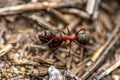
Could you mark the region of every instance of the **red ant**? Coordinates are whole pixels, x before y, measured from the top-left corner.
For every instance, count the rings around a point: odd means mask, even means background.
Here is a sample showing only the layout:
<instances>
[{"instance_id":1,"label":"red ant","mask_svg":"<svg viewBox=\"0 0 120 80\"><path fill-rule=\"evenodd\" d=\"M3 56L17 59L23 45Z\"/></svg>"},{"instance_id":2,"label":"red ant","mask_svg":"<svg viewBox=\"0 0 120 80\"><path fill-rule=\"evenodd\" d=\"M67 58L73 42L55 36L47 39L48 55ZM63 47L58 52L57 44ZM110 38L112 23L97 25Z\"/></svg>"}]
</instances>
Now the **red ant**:
<instances>
[{"instance_id":1,"label":"red ant","mask_svg":"<svg viewBox=\"0 0 120 80\"><path fill-rule=\"evenodd\" d=\"M68 41L66 40L72 41L76 41L80 44L83 45L87 44L89 40L89 36L86 32L86 29L84 28L82 28L77 32L75 37L63 35L62 33L64 33L65 35L65 33L61 31L62 32L58 31L58 32L53 34L51 31L47 30L45 30L44 35L39 35L39 40L40 40L42 44L48 44L49 47L53 49L55 49L59 47L63 42L64 41Z\"/></svg>"}]
</instances>

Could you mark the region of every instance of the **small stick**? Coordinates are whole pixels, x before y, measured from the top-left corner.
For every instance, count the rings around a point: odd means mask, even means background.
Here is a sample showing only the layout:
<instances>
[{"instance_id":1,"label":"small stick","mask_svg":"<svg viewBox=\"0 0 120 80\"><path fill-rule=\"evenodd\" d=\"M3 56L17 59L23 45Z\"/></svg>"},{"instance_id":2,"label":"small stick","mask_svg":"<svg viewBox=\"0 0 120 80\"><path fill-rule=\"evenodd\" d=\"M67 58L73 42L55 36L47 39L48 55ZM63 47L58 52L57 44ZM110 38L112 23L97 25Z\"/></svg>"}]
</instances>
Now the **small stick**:
<instances>
[{"instance_id":1,"label":"small stick","mask_svg":"<svg viewBox=\"0 0 120 80\"><path fill-rule=\"evenodd\" d=\"M38 45L30 44L28 45L27 43L28 48L29 47L37 48L45 50L48 48L42 45Z\"/></svg>"},{"instance_id":2,"label":"small stick","mask_svg":"<svg viewBox=\"0 0 120 80\"><path fill-rule=\"evenodd\" d=\"M99 13L98 8L99 10L99 5L101 2L101 0L96 0L94 9L93 18L94 20L97 19Z\"/></svg>"},{"instance_id":3,"label":"small stick","mask_svg":"<svg viewBox=\"0 0 120 80\"><path fill-rule=\"evenodd\" d=\"M46 7L46 6L40 3L29 3L27 4L17 5L8 7L0 8L0 16L3 16L8 15L21 13L25 11L34 10L38 10L47 8Z\"/></svg>"},{"instance_id":4,"label":"small stick","mask_svg":"<svg viewBox=\"0 0 120 80\"><path fill-rule=\"evenodd\" d=\"M103 12L101 12L99 16L99 18L101 22L107 29L107 30L112 31L112 23L108 15L109 14L107 14Z\"/></svg>"},{"instance_id":5,"label":"small stick","mask_svg":"<svg viewBox=\"0 0 120 80\"><path fill-rule=\"evenodd\" d=\"M72 9L64 9L61 11L68 13L74 14L82 18L86 19L90 19L90 15L84 11L76 9L70 8Z\"/></svg>"},{"instance_id":6,"label":"small stick","mask_svg":"<svg viewBox=\"0 0 120 80\"><path fill-rule=\"evenodd\" d=\"M74 2L72 1L68 3L62 2L64 3L54 4L52 3L54 2L48 2L50 3L46 2L40 3L42 2L34 3L30 3L18 5L10 6L8 7L0 8L0 16L11 15L21 13L27 11L39 10L43 10L51 7L52 8L57 8L70 7L70 6L73 7L77 4L78 4L78 1Z\"/></svg>"},{"instance_id":7,"label":"small stick","mask_svg":"<svg viewBox=\"0 0 120 80\"><path fill-rule=\"evenodd\" d=\"M86 11L91 15L94 11L95 6L96 2L96 0L88 0L87 3L86 7Z\"/></svg>"},{"instance_id":8,"label":"small stick","mask_svg":"<svg viewBox=\"0 0 120 80\"><path fill-rule=\"evenodd\" d=\"M7 80L9 77L5 71L3 70L5 69L0 68L0 75L2 77L1 75L6 76L5 77ZM3 74L1 74L1 73L2 73ZM0 79L1 79L1 78L0 77Z\"/></svg>"},{"instance_id":9,"label":"small stick","mask_svg":"<svg viewBox=\"0 0 120 80\"><path fill-rule=\"evenodd\" d=\"M100 7L112 14L114 13L114 11L112 7L103 2L101 2Z\"/></svg>"},{"instance_id":10,"label":"small stick","mask_svg":"<svg viewBox=\"0 0 120 80\"><path fill-rule=\"evenodd\" d=\"M68 70L65 72L66 76L68 76L72 79L70 80L79 80L81 79L72 72Z\"/></svg>"},{"instance_id":11,"label":"small stick","mask_svg":"<svg viewBox=\"0 0 120 80\"><path fill-rule=\"evenodd\" d=\"M48 49L48 48L42 45L39 45L29 44L28 47L38 48L44 50ZM62 52L69 53L69 50L67 49L62 48L58 48L58 50ZM72 54L73 54L72 50L71 53Z\"/></svg>"},{"instance_id":12,"label":"small stick","mask_svg":"<svg viewBox=\"0 0 120 80\"><path fill-rule=\"evenodd\" d=\"M36 57L34 61L35 62L44 63L51 64L51 65L55 62L51 60L46 58L43 58L39 56L40 57Z\"/></svg>"},{"instance_id":13,"label":"small stick","mask_svg":"<svg viewBox=\"0 0 120 80\"><path fill-rule=\"evenodd\" d=\"M11 77L7 80L19 80L23 78L23 76L21 75L16 75L16 76L11 78Z\"/></svg>"},{"instance_id":14,"label":"small stick","mask_svg":"<svg viewBox=\"0 0 120 80\"><path fill-rule=\"evenodd\" d=\"M63 67L67 64L65 63L63 63L60 61L58 61L54 63L54 66L59 67Z\"/></svg>"},{"instance_id":15,"label":"small stick","mask_svg":"<svg viewBox=\"0 0 120 80\"><path fill-rule=\"evenodd\" d=\"M84 64L91 59L89 57L87 58L81 62L77 64L77 67L79 67Z\"/></svg>"},{"instance_id":16,"label":"small stick","mask_svg":"<svg viewBox=\"0 0 120 80\"><path fill-rule=\"evenodd\" d=\"M64 32L68 32L66 31L67 29L66 28L70 29L69 30L70 33L76 26L77 26L80 21L80 19L75 19L75 20L68 24L68 26L62 31Z\"/></svg>"},{"instance_id":17,"label":"small stick","mask_svg":"<svg viewBox=\"0 0 120 80\"><path fill-rule=\"evenodd\" d=\"M0 51L0 57L1 57L11 50L13 48L12 44L8 44L6 47L1 50Z\"/></svg>"},{"instance_id":18,"label":"small stick","mask_svg":"<svg viewBox=\"0 0 120 80\"><path fill-rule=\"evenodd\" d=\"M46 51L41 57L44 59L49 55L50 51Z\"/></svg>"},{"instance_id":19,"label":"small stick","mask_svg":"<svg viewBox=\"0 0 120 80\"><path fill-rule=\"evenodd\" d=\"M69 52L72 54L74 54L74 52L72 51L67 50L69 49L61 48L62 47L58 48L58 51L66 53L67 56Z\"/></svg>"},{"instance_id":20,"label":"small stick","mask_svg":"<svg viewBox=\"0 0 120 80\"><path fill-rule=\"evenodd\" d=\"M84 47L80 47L80 58L83 60L85 57Z\"/></svg>"},{"instance_id":21,"label":"small stick","mask_svg":"<svg viewBox=\"0 0 120 80\"><path fill-rule=\"evenodd\" d=\"M85 72L84 68L85 70L86 65L85 64L81 65L82 66L72 68L71 70L74 74L78 74L78 76L80 76Z\"/></svg>"},{"instance_id":22,"label":"small stick","mask_svg":"<svg viewBox=\"0 0 120 80\"><path fill-rule=\"evenodd\" d=\"M102 66L102 64L109 58L105 56L107 56L109 51L114 45L118 40L120 36L120 35L116 36L111 42L111 45L110 43L108 47L106 47L106 51L105 49L103 53L100 57L95 63L89 70L90 71L88 71L83 75L81 79L85 80L86 79L92 74L90 73L92 73L96 70L101 66ZM115 21L116 25L116 26L112 34L113 34L112 37L114 35L115 37L115 33L116 35L120 28L119 20L120 20L119 18Z\"/></svg>"},{"instance_id":23,"label":"small stick","mask_svg":"<svg viewBox=\"0 0 120 80\"><path fill-rule=\"evenodd\" d=\"M50 12L59 19L62 21L60 22L62 22L66 25L70 23L64 18L64 15L57 10L50 8L48 8L47 11Z\"/></svg>"},{"instance_id":24,"label":"small stick","mask_svg":"<svg viewBox=\"0 0 120 80\"><path fill-rule=\"evenodd\" d=\"M29 18L37 22L39 24L37 25L41 25L39 26L45 29L50 30L52 30L50 31L55 30L55 26L52 25L43 20L42 18L35 15L31 15L26 18Z\"/></svg>"},{"instance_id":25,"label":"small stick","mask_svg":"<svg viewBox=\"0 0 120 80\"><path fill-rule=\"evenodd\" d=\"M73 56L72 58L71 54L70 52L70 56L67 58L66 62L66 66L67 70L70 70L72 61Z\"/></svg>"},{"instance_id":26,"label":"small stick","mask_svg":"<svg viewBox=\"0 0 120 80\"><path fill-rule=\"evenodd\" d=\"M83 80L86 80L91 74L92 73L96 70L101 66L102 66L102 64L109 58L105 56L107 56L109 51L114 45L118 40L120 36L120 35L114 38L114 39L111 43L106 49L100 57L95 63L89 70L89 71L86 72L82 77Z\"/></svg>"},{"instance_id":27,"label":"small stick","mask_svg":"<svg viewBox=\"0 0 120 80\"><path fill-rule=\"evenodd\" d=\"M98 74L94 79L95 80L99 80L103 78L105 76L109 74L114 70L120 66L120 59L117 61L108 68L99 74L98 72L99 76Z\"/></svg>"},{"instance_id":28,"label":"small stick","mask_svg":"<svg viewBox=\"0 0 120 80\"><path fill-rule=\"evenodd\" d=\"M61 57L59 57L61 56L57 54L54 56L64 64L66 63L66 60Z\"/></svg>"},{"instance_id":29,"label":"small stick","mask_svg":"<svg viewBox=\"0 0 120 80\"><path fill-rule=\"evenodd\" d=\"M71 44L70 42L69 53L68 55L67 53L66 65L66 69L69 70L70 70L72 61L73 59L73 54L70 53L71 48Z\"/></svg>"},{"instance_id":30,"label":"small stick","mask_svg":"<svg viewBox=\"0 0 120 80\"><path fill-rule=\"evenodd\" d=\"M35 77L42 76L43 76L49 73L48 72L47 70L49 69L45 68L38 68L36 69L32 69L32 75L30 72L30 75ZM33 79L32 78L32 80L33 80Z\"/></svg>"},{"instance_id":31,"label":"small stick","mask_svg":"<svg viewBox=\"0 0 120 80\"><path fill-rule=\"evenodd\" d=\"M96 61L96 60L102 52L106 49L113 39L115 35L116 35L119 30L119 27L116 27L114 31L112 32L111 37L107 40L106 44L102 45L94 54L91 58L91 59L93 62Z\"/></svg>"},{"instance_id":32,"label":"small stick","mask_svg":"<svg viewBox=\"0 0 120 80\"><path fill-rule=\"evenodd\" d=\"M31 66L39 66L41 65L37 62L33 62L28 61L24 62L19 62L21 63L17 62L12 63L12 66L26 66L24 65Z\"/></svg>"}]
</instances>

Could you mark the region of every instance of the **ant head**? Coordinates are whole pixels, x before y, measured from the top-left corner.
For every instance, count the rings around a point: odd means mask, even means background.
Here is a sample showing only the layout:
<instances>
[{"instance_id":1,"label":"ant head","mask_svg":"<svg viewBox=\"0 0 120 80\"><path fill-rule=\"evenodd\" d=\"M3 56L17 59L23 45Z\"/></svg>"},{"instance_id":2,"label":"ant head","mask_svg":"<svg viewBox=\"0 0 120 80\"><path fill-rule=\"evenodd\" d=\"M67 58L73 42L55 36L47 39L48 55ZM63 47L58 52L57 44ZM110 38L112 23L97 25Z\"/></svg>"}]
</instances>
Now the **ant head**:
<instances>
[{"instance_id":1,"label":"ant head","mask_svg":"<svg viewBox=\"0 0 120 80\"><path fill-rule=\"evenodd\" d=\"M52 32L48 30L45 30L45 36L47 37L51 37L52 36Z\"/></svg>"},{"instance_id":2,"label":"ant head","mask_svg":"<svg viewBox=\"0 0 120 80\"><path fill-rule=\"evenodd\" d=\"M84 45L88 43L89 41L89 36L86 30L86 29L83 28L79 30L76 34L77 41L81 44L85 44Z\"/></svg>"}]
</instances>

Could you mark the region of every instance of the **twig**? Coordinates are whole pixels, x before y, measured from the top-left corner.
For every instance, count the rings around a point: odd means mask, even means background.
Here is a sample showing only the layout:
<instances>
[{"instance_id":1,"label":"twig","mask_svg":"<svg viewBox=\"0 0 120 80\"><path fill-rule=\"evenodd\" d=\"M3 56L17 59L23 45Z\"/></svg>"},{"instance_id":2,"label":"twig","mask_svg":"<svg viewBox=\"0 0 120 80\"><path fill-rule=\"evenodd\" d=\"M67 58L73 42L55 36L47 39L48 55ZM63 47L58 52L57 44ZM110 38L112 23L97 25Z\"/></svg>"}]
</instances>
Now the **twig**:
<instances>
[{"instance_id":1,"label":"twig","mask_svg":"<svg viewBox=\"0 0 120 80\"><path fill-rule=\"evenodd\" d=\"M98 72L98 75L93 79L95 80L99 80L103 78L105 76L109 74L114 70L120 66L120 59L117 61L108 68L99 74Z\"/></svg>"},{"instance_id":2,"label":"twig","mask_svg":"<svg viewBox=\"0 0 120 80\"><path fill-rule=\"evenodd\" d=\"M71 78L71 80L79 80L81 79L72 72L68 70L65 72L66 76L67 76Z\"/></svg>"},{"instance_id":3,"label":"twig","mask_svg":"<svg viewBox=\"0 0 120 80\"><path fill-rule=\"evenodd\" d=\"M0 51L0 57L1 57L11 50L13 48L12 44L8 44L6 47L1 50Z\"/></svg>"},{"instance_id":4,"label":"twig","mask_svg":"<svg viewBox=\"0 0 120 80\"><path fill-rule=\"evenodd\" d=\"M66 30L67 27L69 29L69 33L70 32L77 26L80 21L80 19L77 19L73 20L70 24L69 22L68 26L62 31L67 32L67 28Z\"/></svg>"},{"instance_id":5,"label":"twig","mask_svg":"<svg viewBox=\"0 0 120 80\"><path fill-rule=\"evenodd\" d=\"M108 15L109 14L107 14L103 12L101 12L99 16L99 18L101 22L107 29L107 30L112 31L112 24L110 19Z\"/></svg>"},{"instance_id":6,"label":"twig","mask_svg":"<svg viewBox=\"0 0 120 80\"><path fill-rule=\"evenodd\" d=\"M61 57L59 57L61 56L57 54L54 56L64 64L66 63L66 60Z\"/></svg>"},{"instance_id":7,"label":"twig","mask_svg":"<svg viewBox=\"0 0 120 80\"><path fill-rule=\"evenodd\" d=\"M1 16L5 15L3 16L7 15L16 14L24 12L24 11L35 10L45 9L47 7L43 4L39 3L29 3L27 4L17 5L8 7L0 8L0 14Z\"/></svg>"},{"instance_id":8,"label":"twig","mask_svg":"<svg viewBox=\"0 0 120 80\"><path fill-rule=\"evenodd\" d=\"M26 17L28 18L29 18L35 21L35 23L36 21L38 25L41 25L39 26L45 29L50 30L52 30L50 31L55 30L55 26L52 25L43 20L41 17L34 15L30 15ZM27 16L23 16L25 17Z\"/></svg>"},{"instance_id":9,"label":"twig","mask_svg":"<svg viewBox=\"0 0 120 80\"><path fill-rule=\"evenodd\" d=\"M41 56L44 60L50 53L50 51L47 51Z\"/></svg>"},{"instance_id":10,"label":"twig","mask_svg":"<svg viewBox=\"0 0 120 80\"><path fill-rule=\"evenodd\" d=\"M62 9L63 12L74 14L82 18L86 19L90 19L90 15L84 11L76 9L70 8L72 9Z\"/></svg>"},{"instance_id":11,"label":"twig","mask_svg":"<svg viewBox=\"0 0 120 80\"><path fill-rule=\"evenodd\" d=\"M54 16L55 18L55 16L62 22L66 25L70 23L65 19L63 14L56 10L51 8L48 8L47 11L52 13Z\"/></svg>"},{"instance_id":12,"label":"twig","mask_svg":"<svg viewBox=\"0 0 120 80\"><path fill-rule=\"evenodd\" d=\"M50 8L48 7L54 8L58 8L67 7L71 7L69 6L73 7L77 4L78 4L77 0L76 2L70 1L72 2L66 3L62 2L64 3L54 4L51 2L50 3L46 2L40 3L42 2L38 3L31 3L18 5L12 6L1 8L0 9L0 16L10 15L15 14L21 13L27 11L40 10L47 9L47 7Z\"/></svg>"},{"instance_id":13,"label":"twig","mask_svg":"<svg viewBox=\"0 0 120 80\"><path fill-rule=\"evenodd\" d=\"M68 55L70 51L71 54L74 54L74 52L72 51L67 50L69 49L65 49L60 47L58 50L62 52L65 52L67 56Z\"/></svg>"},{"instance_id":14,"label":"twig","mask_svg":"<svg viewBox=\"0 0 120 80\"><path fill-rule=\"evenodd\" d=\"M98 16L99 12L98 8L99 10L99 5L101 2L101 0L96 0L94 9L93 18L94 19L96 19Z\"/></svg>"},{"instance_id":15,"label":"twig","mask_svg":"<svg viewBox=\"0 0 120 80\"><path fill-rule=\"evenodd\" d=\"M37 45L29 44L25 44L29 47L37 48L45 50L48 48L42 45Z\"/></svg>"},{"instance_id":16,"label":"twig","mask_svg":"<svg viewBox=\"0 0 120 80\"><path fill-rule=\"evenodd\" d=\"M80 65L82 66L72 68L72 70L71 71L76 75L80 77L82 76L80 75L84 75L82 74L86 71L84 70L86 66L85 64Z\"/></svg>"},{"instance_id":17,"label":"twig","mask_svg":"<svg viewBox=\"0 0 120 80\"><path fill-rule=\"evenodd\" d=\"M86 7L86 11L91 15L94 11L95 6L96 2L96 0L88 0L87 3Z\"/></svg>"},{"instance_id":18,"label":"twig","mask_svg":"<svg viewBox=\"0 0 120 80\"><path fill-rule=\"evenodd\" d=\"M32 66L39 66L40 64L36 62L32 62L28 61L29 62L24 62L18 63L16 62L12 63L12 66L21 66L26 65L29 66L27 65Z\"/></svg>"},{"instance_id":19,"label":"twig","mask_svg":"<svg viewBox=\"0 0 120 80\"><path fill-rule=\"evenodd\" d=\"M115 37L115 35L114 36L115 38L112 40L111 44L109 44L109 46L106 48L106 50L104 50L103 54L99 57L99 59L95 62L95 64L89 69L89 71L87 71L82 77L83 80L87 79L91 74L92 73L96 70L108 59L108 57L106 57L108 54L109 51L112 48L112 46L114 46L114 44L116 43L120 36L119 34L118 36ZM116 22L116 27L115 30L113 31L113 34L116 34L119 31L120 26L118 26L119 25L118 22ZM118 21L118 19L116 21ZM113 35L112 35L113 36Z\"/></svg>"},{"instance_id":20,"label":"twig","mask_svg":"<svg viewBox=\"0 0 120 80\"><path fill-rule=\"evenodd\" d=\"M100 7L109 12L112 14L114 13L114 11L112 7L103 2L101 2Z\"/></svg>"},{"instance_id":21,"label":"twig","mask_svg":"<svg viewBox=\"0 0 120 80\"><path fill-rule=\"evenodd\" d=\"M5 77L7 80L9 77L5 71L1 68L0 69L0 74L1 76L0 77L6 76ZM1 77L0 79L2 79Z\"/></svg>"},{"instance_id":22,"label":"twig","mask_svg":"<svg viewBox=\"0 0 120 80\"><path fill-rule=\"evenodd\" d=\"M73 57L71 54L71 52L69 57L67 57L66 62L66 66L67 70L70 70Z\"/></svg>"},{"instance_id":23,"label":"twig","mask_svg":"<svg viewBox=\"0 0 120 80\"><path fill-rule=\"evenodd\" d=\"M81 62L77 64L77 67L79 67L84 64L89 60L91 59L89 57L87 58Z\"/></svg>"},{"instance_id":24,"label":"twig","mask_svg":"<svg viewBox=\"0 0 120 80\"><path fill-rule=\"evenodd\" d=\"M52 64L50 65L54 64L54 61L51 60L46 58L39 57L38 56L33 60L36 62L43 63Z\"/></svg>"},{"instance_id":25,"label":"twig","mask_svg":"<svg viewBox=\"0 0 120 80\"><path fill-rule=\"evenodd\" d=\"M102 52L106 49L113 39L119 30L119 26L118 28L117 26L111 35L111 37L107 40L106 44L103 44L94 54L91 58L91 59L93 62L96 61L96 60Z\"/></svg>"},{"instance_id":26,"label":"twig","mask_svg":"<svg viewBox=\"0 0 120 80\"><path fill-rule=\"evenodd\" d=\"M29 72L29 75L36 77L40 76L44 76L44 75L48 74L48 70L47 72L48 69L44 67L45 68L41 67L40 67L36 66L38 67L34 69L32 67L32 72Z\"/></svg>"},{"instance_id":27,"label":"twig","mask_svg":"<svg viewBox=\"0 0 120 80\"><path fill-rule=\"evenodd\" d=\"M89 70L89 71L86 72L82 77L83 80L86 80L91 74L92 73L100 67L100 66L109 58L105 56L107 56L109 51L118 40L120 36L120 35L116 37L115 38L111 43L106 49L103 53L95 63Z\"/></svg>"}]
</instances>

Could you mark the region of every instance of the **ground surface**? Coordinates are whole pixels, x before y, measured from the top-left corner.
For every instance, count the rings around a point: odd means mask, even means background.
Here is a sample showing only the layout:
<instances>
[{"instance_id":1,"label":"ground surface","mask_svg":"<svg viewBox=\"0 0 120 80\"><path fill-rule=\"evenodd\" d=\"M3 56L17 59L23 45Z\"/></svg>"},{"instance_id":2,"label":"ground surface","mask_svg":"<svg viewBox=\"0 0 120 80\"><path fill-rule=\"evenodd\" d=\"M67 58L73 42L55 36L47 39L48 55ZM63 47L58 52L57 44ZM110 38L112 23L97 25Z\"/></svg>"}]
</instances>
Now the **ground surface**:
<instances>
[{"instance_id":1,"label":"ground surface","mask_svg":"<svg viewBox=\"0 0 120 80\"><path fill-rule=\"evenodd\" d=\"M51 77L54 77L49 75L48 69L51 65L61 72L64 77L68 80L80 80L78 79L87 80L92 80L101 76L98 75L103 71L109 69L109 73L106 77L102 77L103 80L120 80L120 70L118 60L120 60L120 7L119 0L106 0L102 1L98 0L92 8L92 4L85 0L47 0L41 1L43 0L0 0L0 57L0 80L47 80ZM90 40L86 45L81 45L77 42L66 40L68 41L62 43L58 48L54 49L48 47L48 44L44 45L41 42L38 38L38 34L43 34L45 30L50 30L54 35L57 31L61 33L63 30L66 34L62 33L62 35L66 36L70 36L74 37L75 35L81 28L86 28L86 32L89 36ZM66 74L68 70L71 71L72 75ZM115 69L111 66L115 64L116 62ZM86 10L87 5L89 9ZM52 80L58 80L57 78ZM57 43L52 43L55 44ZM98 80L100 79L95 79Z\"/></svg>"}]
</instances>

